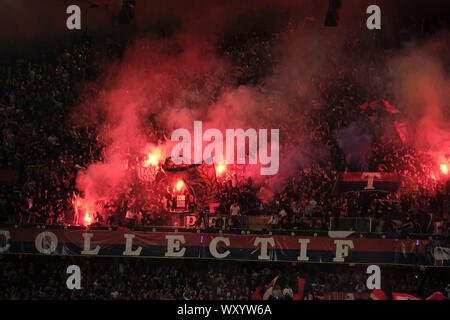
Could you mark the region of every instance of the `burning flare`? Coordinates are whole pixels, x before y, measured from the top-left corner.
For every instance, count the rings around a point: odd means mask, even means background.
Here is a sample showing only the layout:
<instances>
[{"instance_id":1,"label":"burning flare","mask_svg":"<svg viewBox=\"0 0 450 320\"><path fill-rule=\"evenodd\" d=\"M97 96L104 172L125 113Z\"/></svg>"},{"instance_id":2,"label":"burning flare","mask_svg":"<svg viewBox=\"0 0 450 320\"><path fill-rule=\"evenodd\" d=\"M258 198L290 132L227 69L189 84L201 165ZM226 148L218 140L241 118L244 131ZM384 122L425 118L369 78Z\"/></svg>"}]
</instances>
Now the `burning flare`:
<instances>
[{"instance_id":1,"label":"burning flare","mask_svg":"<svg viewBox=\"0 0 450 320\"><path fill-rule=\"evenodd\" d=\"M220 175L224 172L226 171L226 167L224 165L220 164L216 167L216 172L219 176Z\"/></svg>"},{"instance_id":2,"label":"burning flare","mask_svg":"<svg viewBox=\"0 0 450 320\"><path fill-rule=\"evenodd\" d=\"M145 159L142 165L143 167L158 166L159 163L158 158L156 155L152 154L148 154L148 156L146 160Z\"/></svg>"},{"instance_id":3,"label":"burning flare","mask_svg":"<svg viewBox=\"0 0 450 320\"><path fill-rule=\"evenodd\" d=\"M175 188L176 188L177 191L181 191L182 187L183 189L184 183L182 180L179 180L176 184Z\"/></svg>"},{"instance_id":4,"label":"burning flare","mask_svg":"<svg viewBox=\"0 0 450 320\"><path fill-rule=\"evenodd\" d=\"M80 196L74 193L72 199L72 204L75 214L76 217L79 217L80 212L81 214L85 213L84 218L81 223L85 225L86 226L91 224L92 220L92 219L89 214L89 211L88 206L85 200ZM80 223L79 219L78 221L74 221L75 224L80 224Z\"/></svg>"},{"instance_id":5,"label":"burning flare","mask_svg":"<svg viewBox=\"0 0 450 320\"><path fill-rule=\"evenodd\" d=\"M87 226L91 224L91 220L92 220L88 213L88 212L87 210L85 214L84 221L85 225Z\"/></svg>"}]
</instances>

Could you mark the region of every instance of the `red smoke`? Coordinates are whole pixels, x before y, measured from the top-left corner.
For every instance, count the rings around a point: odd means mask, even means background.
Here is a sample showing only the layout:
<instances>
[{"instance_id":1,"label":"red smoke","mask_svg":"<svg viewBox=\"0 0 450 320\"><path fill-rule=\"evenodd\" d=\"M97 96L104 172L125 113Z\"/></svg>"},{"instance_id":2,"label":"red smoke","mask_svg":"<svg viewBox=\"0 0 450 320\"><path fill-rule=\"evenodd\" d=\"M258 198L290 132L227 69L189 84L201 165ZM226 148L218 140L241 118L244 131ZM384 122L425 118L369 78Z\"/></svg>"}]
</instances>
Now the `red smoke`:
<instances>
[{"instance_id":1,"label":"red smoke","mask_svg":"<svg viewBox=\"0 0 450 320\"><path fill-rule=\"evenodd\" d=\"M233 27L250 28L243 23L237 26L231 26L239 14L220 6L211 5L205 7L206 16L194 23L195 11L190 11L180 19L193 24L184 24L184 30L177 32L170 38L156 39L150 36L140 38L127 48L122 61L108 61L106 77L95 86L96 96L85 99L73 115L79 123L91 123L98 129L101 142L105 145L103 162L93 164L77 177L77 185L90 212L95 212L96 200L109 200L118 190L125 192L129 186L127 172L131 155L140 155L141 164L148 168L161 164L169 155L174 143L169 141L172 130L179 128L192 130L193 120L203 120L203 130L214 128L222 130L229 128L279 128L284 138L280 146L280 173L274 177L260 178L258 166L248 168L247 175L251 175L256 183L267 183L258 193L265 201L271 198L275 189L294 175L298 167L309 167L314 160L328 157L328 146L312 143L309 138L310 132L302 132L303 125L309 121L304 114L329 102L310 83L311 78L327 78L329 66L339 65L344 69L352 69L371 60L370 51L359 57L357 53L346 52L343 43L346 37L341 28L322 30L322 8L315 7L292 24L286 23L280 32L280 39L273 49L277 59L274 71L268 73L260 83L237 86L236 74L231 60L218 52L216 45L219 37L205 27L217 17L220 28L210 27L218 32ZM382 74L376 69L371 79L362 79L358 85L365 87L385 82L392 81L394 88L392 104L406 115L406 120L416 128L416 148L433 158L437 169L442 164L448 165L449 133L444 121L449 99L449 79L436 52L441 50L441 46L433 43L424 47L415 45L393 55L388 64L392 73ZM356 9L343 14L344 28L351 29L350 18L356 13ZM166 129L166 138L158 138L155 133L158 128ZM308 14L314 14L318 22L306 18ZM242 7L237 12L246 12Z\"/></svg>"}]
</instances>

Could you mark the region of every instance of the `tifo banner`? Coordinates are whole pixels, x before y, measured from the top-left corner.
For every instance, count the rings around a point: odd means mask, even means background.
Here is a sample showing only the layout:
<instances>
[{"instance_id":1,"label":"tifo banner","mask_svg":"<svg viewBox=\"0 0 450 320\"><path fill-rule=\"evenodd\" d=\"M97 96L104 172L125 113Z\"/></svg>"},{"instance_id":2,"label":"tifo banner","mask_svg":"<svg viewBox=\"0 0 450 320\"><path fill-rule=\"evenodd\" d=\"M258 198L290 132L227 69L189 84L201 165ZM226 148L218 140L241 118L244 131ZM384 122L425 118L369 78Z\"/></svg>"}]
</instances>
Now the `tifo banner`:
<instances>
[{"instance_id":1,"label":"tifo banner","mask_svg":"<svg viewBox=\"0 0 450 320\"><path fill-rule=\"evenodd\" d=\"M342 239L337 238L263 235L246 235L176 232L137 232L94 230L59 230L19 229L0 229L0 253L25 253L55 255L81 255L155 257L224 259L235 260L315 262L340 263L380 263L434 265L435 260L426 253L430 240L417 240L346 238ZM440 265L450 266L448 256Z\"/></svg>"},{"instance_id":2,"label":"tifo banner","mask_svg":"<svg viewBox=\"0 0 450 320\"><path fill-rule=\"evenodd\" d=\"M196 190L196 195L199 208L203 208L210 204L218 202L218 197L219 191L216 179L216 175L214 165L203 164L189 170L188 171L189 177L186 182L191 186L193 190Z\"/></svg>"},{"instance_id":3,"label":"tifo banner","mask_svg":"<svg viewBox=\"0 0 450 320\"><path fill-rule=\"evenodd\" d=\"M167 164L165 169L169 178L182 179L196 198L197 206L200 208L204 208L213 203L217 202L219 191L216 179L216 175L214 165L204 163L199 165L181 166L171 166Z\"/></svg>"},{"instance_id":4,"label":"tifo banner","mask_svg":"<svg viewBox=\"0 0 450 320\"><path fill-rule=\"evenodd\" d=\"M345 172L341 173L338 181L338 189L340 192L365 191L377 191L396 192L399 188L401 184L401 176L397 174L392 173L380 172Z\"/></svg>"}]
</instances>

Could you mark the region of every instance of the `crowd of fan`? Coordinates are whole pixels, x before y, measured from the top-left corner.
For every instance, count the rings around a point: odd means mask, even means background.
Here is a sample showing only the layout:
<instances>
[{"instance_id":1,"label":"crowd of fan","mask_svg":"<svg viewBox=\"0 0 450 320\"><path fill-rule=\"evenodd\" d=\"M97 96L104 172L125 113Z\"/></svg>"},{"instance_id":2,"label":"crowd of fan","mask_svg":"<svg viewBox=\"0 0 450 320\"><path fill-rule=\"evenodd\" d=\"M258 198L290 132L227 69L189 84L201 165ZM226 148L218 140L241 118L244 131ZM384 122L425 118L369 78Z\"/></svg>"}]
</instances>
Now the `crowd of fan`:
<instances>
[{"instance_id":1,"label":"crowd of fan","mask_svg":"<svg viewBox=\"0 0 450 320\"><path fill-rule=\"evenodd\" d=\"M378 109L359 106L374 99L389 98L391 84L382 76L386 71L385 59L391 51L377 47L377 41L366 41L350 34L344 45L348 54L343 62L330 59L327 67L329 71L321 77L310 79L324 103L295 117L295 123L280 124L280 132L286 132L281 141L280 155L286 154L296 137L308 135L308 143L299 142L306 157L316 152L319 145L326 146L328 156L324 159L307 160L277 192L255 183L243 175L236 174L220 181L222 212L238 215L269 214L272 227L285 228L322 229L339 228L339 219L345 217L364 217L377 219L378 223L373 229L379 231L435 232L435 222L440 222L443 232L447 232L449 192L449 185L433 183L432 188L419 188L413 192L394 196L340 195L333 192L338 172L348 170L387 171L410 174L411 179L428 176L427 168L429 162L409 147L391 141L392 137L384 135L389 122L387 113ZM13 183L2 183L0 198L0 219L9 223L28 224L40 223L45 224L65 223L72 218L67 216L73 211L73 195L77 192L75 184L77 172L102 159L102 145L95 128L75 125L69 115L72 107L79 103L80 84L85 81L95 79L99 71L94 62L98 60L99 52L105 56L112 55L113 47L104 45L100 48L90 40L83 37L69 47L42 54L39 58L0 64L0 104L2 139L0 154L1 169L12 170L16 173ZM245 37L241 35L233 37L224 47L224 55L228 57L239 74L235 76L239 83L250 83L261 89L265 85L258 81L277 64L271 48L281 36L275 32L265 36L254 33ZM356 157L346 155L336 133L356 123L369 123L370 133L374 140L371 151ZM167 211L169 194L163 199L160 192L153 192L159 199L150 200L148 205L140 203L134 213L142 214L141 224L160 224ZM119 195L110 205L112 216L118 212L124 215L136 200L132 193ZM151 140L162 139L165 133L161 128L153 128ZM116 225L121 219L107 218L105 222Z\"/></svg>"},{"instance_id":2,"label":"crowd of fan","mask_svg":"<svg viewBox=\"0 0 450 320\"><path fill-rule=\"evenodd\" d=\"M296 265L273 263L268 264L245 262L219 262L211 261L199 263L191 260L180 263L173 261L155 261L148 259L65 257L50 257L19 255L7 255L0 258L0 282L1 286L0 299L25 300L34 299L38 300L85 299L160 300L203 300L207 299L228 300L247 300L256 298L255 291L258 287L264 288L275 276L279 276L269 299L284 300L292 300L298 289L298 277L305 279L303 300L316 300L331 299L328 292L346 292L345 299L367 299L371 291L366 286L367 273L364 266L331 265ZM450 280L445 269L428 268L424 270L414 267L386 266L382 270L383 276L390 274L393 281L391 285L382 282L386 289L392 285L392 292L408 293L424 299L434 292L439 291L446 295L450 293ZM66 267L73 264L78 265L81 271L81 290L69 290L66 285L67 274Z\"/></svg>"},{"instance_id":3,"label":"crowd of fan","mask_svg":"<svg viewBox=\"0 0 450 320\"><path fill-rule=\"evenodd\" d=\"M14 171L15 177L7 183L2 183L2 217L16 223L30 223L37 219L44 223L49 220L58 221L70 204L68 200L75 186L76 171L87 164L99 159L99 149L95 143L95 133L92 129L77 127L70 122L70 108L79 102L77 94L77 84L95 76L95 71L91 64L94 54L94 49L88 40L77 40L73 46L49 52L42 51L40 57L33 60L18 59L11 64L9 60L0 65L0 98L1 128L3 135L1 155L1 168Z\"/></svg>"}]
</instances>

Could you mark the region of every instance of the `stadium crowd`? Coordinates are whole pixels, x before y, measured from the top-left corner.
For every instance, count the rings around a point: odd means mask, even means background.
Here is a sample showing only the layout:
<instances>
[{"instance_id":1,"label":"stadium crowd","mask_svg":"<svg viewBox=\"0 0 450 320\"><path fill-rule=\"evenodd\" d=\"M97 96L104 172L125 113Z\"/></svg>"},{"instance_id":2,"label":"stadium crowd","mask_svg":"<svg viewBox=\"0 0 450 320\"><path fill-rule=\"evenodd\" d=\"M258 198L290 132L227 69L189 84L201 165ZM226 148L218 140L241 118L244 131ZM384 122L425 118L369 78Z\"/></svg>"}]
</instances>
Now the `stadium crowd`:
<instances>
[{"instance_id":1,"label":"stadium crowd","mask_svg":"<svg viewBox=\"0 0 450 320\"><path fill-rule=\"evenodd\" d=\"M372 50L377 44L376 38L365 41L356 34L348 37L345 43L346 60L359 67L345 68L346 62L330 60L327 74L310 80L326 104L306 110L293 131L291 123L281 124L280 132L286 132L281 141L281 154L296 137L308 132L310 141L301 151L307 156L313 154L318 145L327 146L329 157L308 161L308 166L299 166L297 173L266 201L263 188L242 175L236 174L220 181L222 213L244 215L271 214L270 224L275 228L289 229L301 226L315 230L326 230L339 227L339 219L346 217L364 217L378 220L376 232L397 231L424 233L436 233L435 223L440 223L439 232L447 233L450 181L435 183L429 176L430 161L410 147L394 140L390 134L384 134L390 122L388 111L361 105L382 97L389 100L393 85L380 76L387 71L386 58L390 53L389 48ZM95 128L76 124L70 116L71 110L81 102L80 93L84 82L96 79L102 71L95 63L104 57L119 57L123 43L99 44L82 35L70 46L44 52L34 59L21 59L5 61L0 65L0 103L2 142L0 153L2 176L0 199L0 221L13 224L70 224L74 213L73 196L78 193L76 186L77 171L86 169L91 163L102 161L102 145ZM273 49L281 35L277 32L261 35L254 32L246 36L235 36L223 46L224 54L230 59L237 74L238 84L251 84L263 90L264 84L260 80L277 65ZM387 171L407 175L412 181L421 181L420 186L413 191L393 195L337 194L334 190L337 172L348 171ZM98 216L97 222L113 225L126 223L119 217L131 210L134 215L140 215L139 224L148 225L162 224L169 207L171 195L154 192L152 200L136 201L143 186L134 186L132 192L120 194L106 206L110 209L107 217ZM372 139L371 149L359 156L349 156L336 134L356 123L367 123ZM168 135L163 128L154 127L149 132L149 141L158 141Z\"/></svg>"},{"instance_id":2,"label":"stadium crowd","mask_svg":"<svg viewBox=\"0 0 450 320\"><path fill-rule=\"evenodd\" d=\"M120 258L58 257L23 255L7 255L0 258L0 299L25 300L97 299L146 300L245 300L256 299L255 290L259 287L263 288L279 275L269 299L282 300L292 300L298 289L298 277L305 279L303 300L318 300L333 299L329 292L345 292L345 300L368 300L371 291L366 286L367 275L365 266L299 264L248 262L222 262L185 260L181 263L159 260L155 263L152 259ZM438 290L448 297L450 293L450 282L447 269L420 269L415 267L383 266L382 271L384 278L389 274L393 281L389 284L382 282L386 292L389 286L393 292L407 293L423 299ZM81 290L67 290L66 280L69 276L66 272L67 266L75 264L81 267Z\"/></svg>"}]
</instances>

